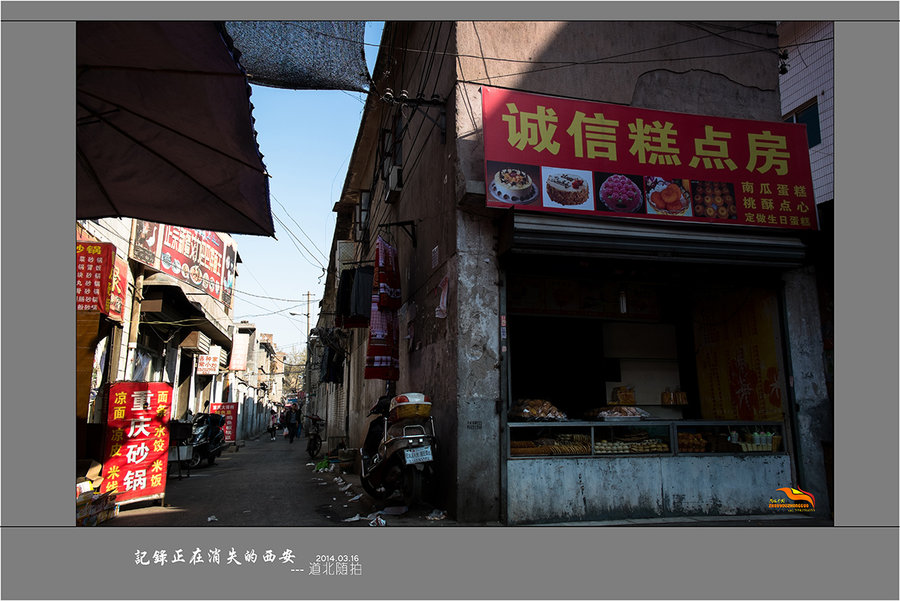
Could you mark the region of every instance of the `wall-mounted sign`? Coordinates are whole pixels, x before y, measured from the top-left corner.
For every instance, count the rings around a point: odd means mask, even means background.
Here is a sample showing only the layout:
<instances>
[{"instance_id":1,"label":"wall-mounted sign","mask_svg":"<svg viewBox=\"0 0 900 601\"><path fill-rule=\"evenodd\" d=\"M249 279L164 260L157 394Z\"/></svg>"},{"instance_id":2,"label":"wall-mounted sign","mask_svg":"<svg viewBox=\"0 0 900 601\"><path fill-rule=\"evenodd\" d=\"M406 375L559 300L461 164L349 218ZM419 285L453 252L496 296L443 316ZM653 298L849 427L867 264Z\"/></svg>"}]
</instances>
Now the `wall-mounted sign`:
<instances>
[{"instance_id":1,"label":"wall-mounted sign","mask_svg":"<svg viewBox=\"0 0 900 601\"><path fill-rule=\"evenodd\" d=\"M250 334L243 332L234 333L232 346L231 359L228 369L232 371L242 371L247 368L247 364L249 352Z\"/></svg>"},{"instance_id":2,"label":"wall-mounted sign","mask_svg":"<svg viewBox=\"0 0 900 601\"><path fill-rule=\"evenodd\" d=\"M236 250L234 243L218 233L139 220L135 220L130 254L133 259L202 290L214 298L230 305L233 290Z\"/></svg>"},{"instance_id":3,"label":"wall-mounted sign","mask_svg":"<svg viewBox=\"0 0 900 601\"><path fill-rule=\"evenodd\" d=\"M660 111L553 97L482 86L486 203L490 207L579 214L797 229L817 229L816 212L805 126L801 124L734 119Z\"/></svg>"},{"instance_id":4,"label":"wall-mounted sign","mask_svg":"<svg viewBox=\"0 0 900 601\"><path fill-rule=\"evenodd\" d=\"M219 353L214 354L202 355L197 356L197 366L196 373L199 375L214 375L218 374L218 370L220 358Z\"/></svg>"},{"instance_id":5,"label":"wall-mounted sign","mask_svg":"<svg viewBox=\"0 0 900 601\"><path fill-rule=\"evenodd\" d=\"M236 442L235 430L238 416L238 403L234 403L212 403L210 406L210 412L219 414L224 417L224 423L223 428L225 432L225 442Z\"/></svg>"},{"instance_id":6,"label":"wall-mounted sign","mask_svg":"<svg viewBox=\"0 0 900 601\"><path fill-rule=\"evenodd\" d=\"M127 264L117 257L115 246L110 243L83 241L77 241L75 246L76 260L76 311L99 311L118 321L123 319L124 304L127 285Z\"/></svg>"},{"instance_id":7,"label":"wall-mounted sign","mask_svg":"<svg viewBox=\"0 0 900 601\"><path fill-rule=\"evenodd\" d=\"M115 491L117 503L165 494L169 440L168 422L172 398L172 385L160 382L117 382L110 385L106 431L102 492Z\"/></svg>"}]
</instances>

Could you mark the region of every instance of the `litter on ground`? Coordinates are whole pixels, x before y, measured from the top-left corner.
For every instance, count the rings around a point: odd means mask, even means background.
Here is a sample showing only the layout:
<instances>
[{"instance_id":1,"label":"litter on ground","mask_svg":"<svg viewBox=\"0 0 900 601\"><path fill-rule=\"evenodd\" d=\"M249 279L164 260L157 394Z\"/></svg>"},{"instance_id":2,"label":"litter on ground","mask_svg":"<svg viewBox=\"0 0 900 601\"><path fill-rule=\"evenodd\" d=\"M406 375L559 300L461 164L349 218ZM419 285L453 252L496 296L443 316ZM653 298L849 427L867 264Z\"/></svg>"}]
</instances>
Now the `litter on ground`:
<instances>
[{"instance_id":1,"label":"litter on ground","mask_svg":"<svg viewBox=\"0 0 900 601\"><path fill-rule=\"evenodd\" d=\"M389 506L378 512L385 515L402 515L408 512L408 506Z\"/></svg>"}]
</instances>

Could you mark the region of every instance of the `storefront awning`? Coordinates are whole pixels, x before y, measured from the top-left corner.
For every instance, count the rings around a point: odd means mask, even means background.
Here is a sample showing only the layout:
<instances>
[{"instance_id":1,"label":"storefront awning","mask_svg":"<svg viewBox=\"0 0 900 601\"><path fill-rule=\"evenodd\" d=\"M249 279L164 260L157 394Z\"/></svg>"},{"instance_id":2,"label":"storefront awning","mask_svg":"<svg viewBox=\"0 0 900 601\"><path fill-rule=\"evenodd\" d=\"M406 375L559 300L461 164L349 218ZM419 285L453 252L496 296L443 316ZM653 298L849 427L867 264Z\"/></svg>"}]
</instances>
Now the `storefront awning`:
<instances>
[{"instance_id":1,"label":"storefront awning","mask_svg":"<svg viewBox=\"0 0 900 601\"><path fill-rule=\"evenodd\" d=\"M645 224L559 215L511 211L504 228L501 249L503 253L562 255L601 258L628 259L744 265L759 265L788 268L801 266L806 262L809 251L808 243L796 234L731 231L721 228L650 223Z\"/></svg>"},{"instance_id":2,"label":"storefront awning","mask_svg":"<svg viewBox=\"0 0 900 601\"><path fill-rule=\"evenodd\" d=\"M193 294L204 294L198 291L185 290L185 286L164 273L155 273L144 278L144 296L141 309L144 314L144 321L153 321L200 331L216 344L230 350L233 342L228 334L227 327L200 303L193 298Z\"/></svg>"},{"instance_id":3,"label":"storefront awning","mask_svg":"<svg viewBox=\"0 0 900 601\"><path fill-rule=\"evenodd\" d=\"M76 219L127 217L212 231L269 236L274 235L267 175L256 140L251 111L250 87L229 39L214 22L78 22L76 26Z\"/></svg>"}]
</instances>

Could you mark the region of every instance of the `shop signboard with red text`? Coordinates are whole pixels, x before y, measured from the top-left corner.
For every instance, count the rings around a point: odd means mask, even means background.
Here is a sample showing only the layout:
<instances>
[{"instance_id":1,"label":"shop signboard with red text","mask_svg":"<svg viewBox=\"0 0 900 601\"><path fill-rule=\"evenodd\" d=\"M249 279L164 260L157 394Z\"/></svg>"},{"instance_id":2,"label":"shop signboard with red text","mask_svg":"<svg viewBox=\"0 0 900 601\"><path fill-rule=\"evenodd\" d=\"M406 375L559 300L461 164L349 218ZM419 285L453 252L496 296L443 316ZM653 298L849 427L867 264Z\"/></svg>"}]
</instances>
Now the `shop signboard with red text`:
<instances>
[{"instance_id":1,"label":"shop signboard with red text","mask_svg":"<svg viewBox=\"0 0 900 601\"><path fill-rule=\"evenodd\" d=\"M225 442L236 442L236 433L235 429L237 421L238 407L238 403L234 402L229 403L212 403L210 406L210 412L219 414L224 417L224 422L223 427L225 434Z\"/></svg>"},{"instance_id":2,"label":"shop signboard with red text","mask_svg":"<svg viewBox=\"0 0 900 601\"><path fill-rule=\"evenodd\" d=\"M161 382L116 382L110 385L106 432L102 492L115 491L117 503L160 496L165 493L168 458L169 436L168 423L172 397L172 385Z\"/></svg>"},{"instance_id":3,"label":"shop signboard with red text","mask_svg":"<svg viewBox=\"0 0 900 601\"><path fill-rule=\"evenodd\" d=\"M89 241L77 241L75 246L76 262L76 311L98 311L119 322L123 319L124 304L127 285L127 267L123 260L118 258L114 244Z\"/></svg>"},{"instance_id":4,"label":"shop signboard with red text","mask_svg":"<svg viewBox=\"0 0 900 601\"><path fill-rule=\"evenodd\" d=\"M204 291L208 295L229 305L233 291L236 250L234 243L226 236L214 232L139 220L135 220L130 256L135 260Z\"/></svg>"},{"instance_id":5,"label":"shop signboard with red text","mask_svg":"<svg viewBox=\"0 0 900 601\"><path fill-rule=\"evenodd\" d=\"M197 368L196 373L199 375L214 375L218 374L219 361L220 359L219 354L209 354L207 355L199 355L197 358Z\"/></svg>"},{"instance_id":6,"label":"shop signboard with red text","mask_svg":"<svg viewBox=\"0 0 900 601\"><path fill-rule=\"evenodd\" d=\"M736 119L670 112L533 94L484 86L482 90L486 204L491 207L585 215L796 229L818 229L805 125L800 124Z\"/></svg>"}]
</instances>

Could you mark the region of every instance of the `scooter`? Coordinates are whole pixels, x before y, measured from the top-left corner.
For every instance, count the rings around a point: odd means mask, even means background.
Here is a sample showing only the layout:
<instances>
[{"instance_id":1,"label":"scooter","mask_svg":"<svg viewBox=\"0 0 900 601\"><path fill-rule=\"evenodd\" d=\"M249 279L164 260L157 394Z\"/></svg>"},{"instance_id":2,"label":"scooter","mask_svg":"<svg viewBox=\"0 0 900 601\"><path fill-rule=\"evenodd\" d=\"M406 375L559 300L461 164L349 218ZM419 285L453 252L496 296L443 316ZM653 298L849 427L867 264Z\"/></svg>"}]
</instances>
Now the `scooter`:
<instances>
[{"instance_id":1,"label":"scooter","mask_svg":"<svg viewBox=\"0 0 900 601\"><path fill-rule=\"evenodd\" d=\"M225 439L224 425L225 419L222 415L214 413L198 413L193 417L192 426L192 435L191 439L192 453L191 457L182 464L191 469L199 466L203 460L207 461L209 466L214 465L215 459L221 455L222 449L226 446Z\"/></svg>"},{"instance_id":2,"label":"scooter","mask_svg":"<svg viewBox=\"0 0 900 601\"><path fill-rule=\"evenodd\" d=\"M361 453L361 484L366 493L377 500L385 500L399 490L407 506L428 499L436 484L436 466L437 442L433 419L430 414L431 404L429 397L420 393L407 393L393 397L383 396L373 405L367 417L376 416L369 424L368 432Z\"/></svg>"}]
</instances>

